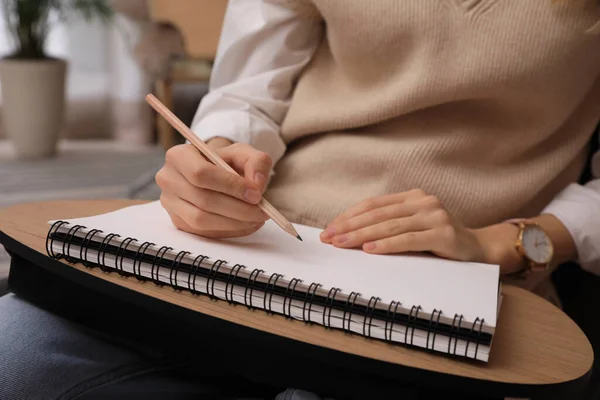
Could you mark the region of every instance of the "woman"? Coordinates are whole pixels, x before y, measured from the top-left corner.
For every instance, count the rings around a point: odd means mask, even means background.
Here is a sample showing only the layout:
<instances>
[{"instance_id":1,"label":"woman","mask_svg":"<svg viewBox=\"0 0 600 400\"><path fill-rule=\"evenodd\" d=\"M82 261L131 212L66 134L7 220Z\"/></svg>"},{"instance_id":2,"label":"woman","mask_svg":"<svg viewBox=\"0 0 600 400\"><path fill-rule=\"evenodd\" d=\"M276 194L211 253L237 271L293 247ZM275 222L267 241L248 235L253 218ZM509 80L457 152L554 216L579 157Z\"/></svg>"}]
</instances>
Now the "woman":
<instances>
[{"instance_id":1,"label":"woman","mask_svg":"<svg viewBox=\"0 0 600 400\"><path fill-rule=\"evenodd\" d=\"M600 4L595 0L566 1L474 0L230 0L209 94L203 99L191 128L244 176L238 178L211 165L188 143L171 149L156 180L162 189L161 202L178 228L195 234L218 238L247 235L259 229L267 218L256 205L262 194L292 221L322 227L322 241L338 247L357 247L376 254L427 250L445 258L500 263L503 275L530 273L531 255L514 249L520 227L506 220L517 218L536 222L552 260L538 260L525 285L537 290L554 266L574 260L590 271L600 272L600 179L579 183L600 111L600 37L596 33ZM170 399L190 392L225 396L231 386L210 390L201 378L178 382L163 371L139 362L152 358L126 347L121 347L44 312L10 295L0 299L1 353L9 355L1 371L0 398L56 398L63 393L88 393L78 398L116 398L121 392L140 393L156 384ZM279 398L310 399L318 396L291 390ZM55 360L60 358L63 371L74 371L53 381ZM29 381L34 373L49 379L33 388ZM144 370L129 367L144 364Z\"/></svg>"},{"instance_id":2,"label":"woman","mask_svg":"<svg viewBox=\"0 0 600 400\"><path fill-rule=\"evenodd\" d=\"M576 260L589 269L600 271L600 229L592 216L600 216L600 181L577 184L589 155L588 146L600 112L599 53L600 36L593 31L600 18L600 5L597 1L529 2L493 1L363 2L295 1L270 0L231 3L227 14L210 90L200 107L191 127L247 178L234 179L210 164L189 144L171 149L156 179L162 189L161 201L178 228L201 235L215 237L246 235L255 231L266 218L254 205L272 177L264 196L292 221L326 228L321 239L338 247L359 247L378 254L428 250L443 257L501 264L504 274L521 270L526 260L514 248L519 227L504 221L522 217L538 222L551 239L554 250L553 265Z\"/></svg>"}]
</instances>

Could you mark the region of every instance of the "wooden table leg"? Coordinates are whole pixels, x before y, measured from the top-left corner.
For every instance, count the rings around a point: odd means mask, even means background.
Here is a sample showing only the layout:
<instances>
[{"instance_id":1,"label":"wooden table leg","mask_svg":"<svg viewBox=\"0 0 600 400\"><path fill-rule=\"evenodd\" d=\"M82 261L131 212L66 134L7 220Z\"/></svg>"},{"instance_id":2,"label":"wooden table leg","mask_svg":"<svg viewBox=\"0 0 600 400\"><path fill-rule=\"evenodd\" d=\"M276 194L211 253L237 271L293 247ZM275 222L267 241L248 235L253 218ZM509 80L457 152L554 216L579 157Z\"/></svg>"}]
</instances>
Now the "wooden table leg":
<instances>
[{"instance_id":1,"label":"wooden table leg","mask_svg":"<svg viewBox=\"0 0 600 400\"><path fill-rule=\"evenodd\" d=\"M177 144L175 137L175 131L165 119L157 115L157 122L158 139L160 144L165 151ZM174 106L172 88L172 80L168 78L156 82L156 94L158 99L169 109L174 112Z\"/></svg>"}]
</instances>

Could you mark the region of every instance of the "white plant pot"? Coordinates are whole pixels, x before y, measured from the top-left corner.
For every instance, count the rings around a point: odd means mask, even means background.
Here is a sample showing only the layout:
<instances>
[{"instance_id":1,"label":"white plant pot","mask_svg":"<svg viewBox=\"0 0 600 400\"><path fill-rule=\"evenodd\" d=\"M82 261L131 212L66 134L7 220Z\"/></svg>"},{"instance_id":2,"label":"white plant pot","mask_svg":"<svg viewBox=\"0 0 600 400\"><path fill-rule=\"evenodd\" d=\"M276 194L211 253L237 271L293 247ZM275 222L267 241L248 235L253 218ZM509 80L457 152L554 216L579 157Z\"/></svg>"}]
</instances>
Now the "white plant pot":
<instances>
[{"instance_id":1,"label":"white plant pot","mask_svg":"<svg viewBox=\"0 0 600 400\"><path fill-rule=\"evenodd\" d=\"M65 86L67 65L65 61L59 59L31 60L5 59L0 61L0 82L2 89L2 107L4 127L8 138L13 143L18 157L23 158L43 158L55 155L60 134L64 126L65 118Z\"/></svg>"}]
</instances>

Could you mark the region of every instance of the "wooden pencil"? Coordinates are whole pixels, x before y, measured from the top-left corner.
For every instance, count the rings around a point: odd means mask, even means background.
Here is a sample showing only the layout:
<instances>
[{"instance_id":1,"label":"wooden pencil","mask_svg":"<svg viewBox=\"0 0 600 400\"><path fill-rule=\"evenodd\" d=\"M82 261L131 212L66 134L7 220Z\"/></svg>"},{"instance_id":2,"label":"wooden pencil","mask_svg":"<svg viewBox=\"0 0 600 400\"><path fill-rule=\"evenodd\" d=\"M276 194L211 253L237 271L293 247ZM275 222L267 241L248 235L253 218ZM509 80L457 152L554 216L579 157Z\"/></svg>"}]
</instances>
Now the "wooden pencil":
<instances>
[{"instance_id":1,"label":"wooden pencil","mask_svg":"<svg viewBox=\"0 0 600 400\"><path fill-rule=\"evenodd\" d=\"M219 156L203 141L196 135L159 100L152 94L148 94L145 99L153 109L159 114L175 129L194 146L209 160L214 164L234 174L239 175L236 171ZM275 207L262 198L258 205L274 222L286 232L300 240L302 240L297 232L291 222L286 219Z\"/></svg>"}]
</instances>

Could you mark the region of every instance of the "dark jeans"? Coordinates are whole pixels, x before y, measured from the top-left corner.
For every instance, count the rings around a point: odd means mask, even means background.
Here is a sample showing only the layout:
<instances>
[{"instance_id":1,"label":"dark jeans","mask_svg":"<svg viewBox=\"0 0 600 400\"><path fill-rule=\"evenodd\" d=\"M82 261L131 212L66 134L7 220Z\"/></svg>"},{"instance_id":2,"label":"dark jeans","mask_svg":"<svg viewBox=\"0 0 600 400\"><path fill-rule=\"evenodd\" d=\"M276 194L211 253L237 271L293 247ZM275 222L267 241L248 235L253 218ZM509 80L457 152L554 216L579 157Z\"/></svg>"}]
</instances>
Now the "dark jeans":
<instances>
[{"instance_id":1,"label":"dark jeans","mask_svg":"<svg viewBox=\"0 0 600 400\"><path fill-rule=\"evenodd\" d=\"M237 399L317 400L321 398L307 392L277 388L254 382L240 376L234 376L219 367L218 360L206 359L201 368L186 361L134 343L124 343L119 339L105 335L41 309L12 294L0 297L0 400L95 399Z\"/></svg>"}]
</instances>

